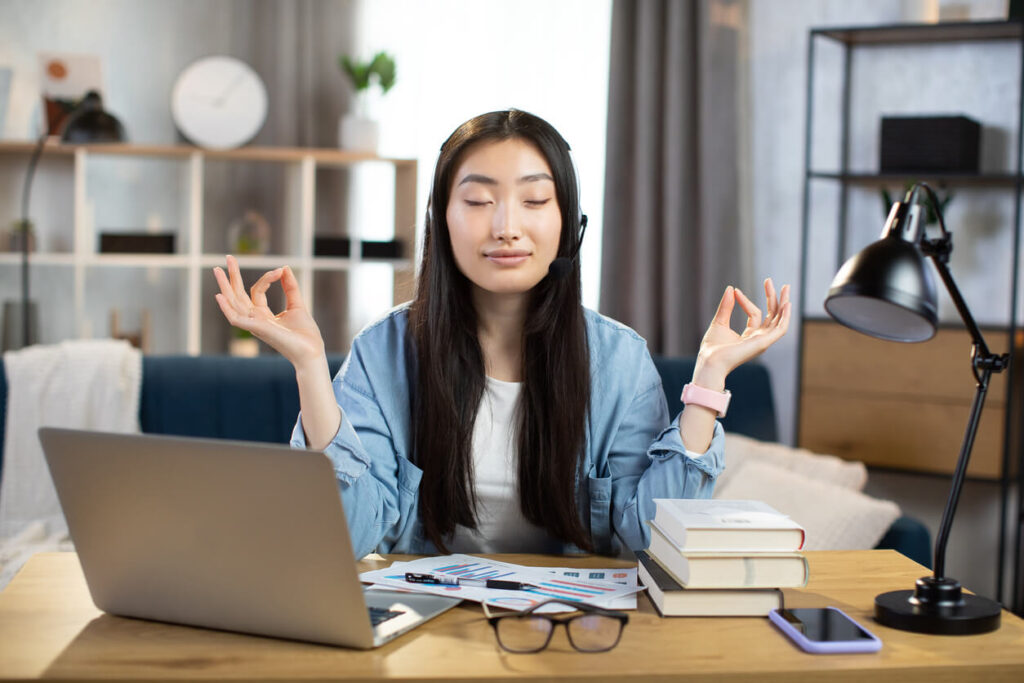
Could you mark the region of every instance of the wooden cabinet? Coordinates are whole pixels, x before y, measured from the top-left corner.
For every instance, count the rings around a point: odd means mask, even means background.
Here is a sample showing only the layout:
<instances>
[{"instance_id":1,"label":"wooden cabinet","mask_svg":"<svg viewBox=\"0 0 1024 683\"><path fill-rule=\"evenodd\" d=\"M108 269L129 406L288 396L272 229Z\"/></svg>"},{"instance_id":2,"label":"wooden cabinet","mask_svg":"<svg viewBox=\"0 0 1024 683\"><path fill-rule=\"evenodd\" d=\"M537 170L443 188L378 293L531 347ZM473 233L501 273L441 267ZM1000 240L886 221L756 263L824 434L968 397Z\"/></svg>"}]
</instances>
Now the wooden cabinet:
<instances>
[{"instance_id":1,"label":"wooden cabinet","mask_svg":"<svg viewBox=\"0 0 1024 683\"><path fill-rule=\"evenodd\" d=\"M803 323L804 352L801 359L799 443L810 450L861 461L870 466L948 474L955 468L975 391L969 360L970 337L962 327L942 327L933 339L919 344L900 344L879 340L848 329L830 320L807 320ZM995 479L1001 477L1004 451L1007 373L993 375L968 470L968 477ZM1007 329L982 328L992 352L1006 352L1010 344Z\"/></svg>"},{"instance_id":2,"label":"wooden cabinet","mask_svg":"<svg viewBox=\"0 0 1024 683\"><path fill-rule=\"evenodd\" d=\"M154 294L152 316L175 315L174 338L162 351L187 354L222 353L227 350L203 330L204 308L210 306L213 292L210 268L223 264L227 247L221 226L216 238L206 225L210 199L205 178L210 169L240 176L255 166L270 167L280 189L271 254L238 257L247 276L288 263L294 270L311 311L325 288L340 288L332 274L346 274L371 263L386 264L394 272L394 304L412 297L415 245L417 162L333 149L248 147L220 152L187 146L131 145L65 145L52 140L46 146L33 188L33 219L37 222L38 248L29 257L33 272L45 268L46 277L64 283L71 318L66 333L51 334L42 341L106 335L105 321L98 321L95 282L105 274L123 271L109 287L132 288L163 279L163 296L174 305L162 305ZM176 183L168 183L163 199L178 206L175 225L165 228L174 232L174 254L116 254L99 252L99 230L94 197L99 188L91 187L95 167L141 160L177 165ZM401 258L366 259L359 240L354 238L348 257L323 257L314 254L314 236L322 231L317 221L317 172L358 167L361 163L393 166L394 240L400 244ZM18 200L33 142L4 142L0 144L0 175L7 187L0 210L4 228L19 218L11 187L16 183ZM0 268L10 273L21 266L19 253L0 253ZM335 340L330 351L344 351L348 340ZM103 175L104 183L119 176L116 172ZM19 292L9 291L3 298L15 299ZM53 182L40 182L48 174Z\"/></svg>"}]
</instances>

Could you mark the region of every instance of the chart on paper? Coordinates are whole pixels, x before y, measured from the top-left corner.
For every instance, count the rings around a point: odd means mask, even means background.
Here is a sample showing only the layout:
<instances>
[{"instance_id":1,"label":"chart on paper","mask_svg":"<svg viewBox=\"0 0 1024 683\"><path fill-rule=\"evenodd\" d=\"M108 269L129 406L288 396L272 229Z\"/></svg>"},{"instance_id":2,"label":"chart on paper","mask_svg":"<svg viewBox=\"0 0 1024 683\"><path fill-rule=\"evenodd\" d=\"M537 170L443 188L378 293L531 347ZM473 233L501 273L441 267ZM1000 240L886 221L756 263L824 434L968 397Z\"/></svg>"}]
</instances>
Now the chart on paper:
<instances>
[{"instance_id":1,"label":"chart on paper","mask_svg":"<svg viewBox=\"0 0 1024 683\"><path fill-rule=\"evenodd\" d=\"M361 580L388 587L455 596L516 609L524 609L547 599L554 598L572 602L582 602L628 609L635 606L635 593L638 589L634 570L600 570L596 571L560 568L553 570L537 567L526 567L465 555L450 555L441 557L426 558L404 563L397 563L386 569L363 573ZM497 590L474 586L437 586L411 585L405 579L405 572L418 572L466 579L515 581L530 584L530 588L522 590Z\"/></svg>"}]
</instances>

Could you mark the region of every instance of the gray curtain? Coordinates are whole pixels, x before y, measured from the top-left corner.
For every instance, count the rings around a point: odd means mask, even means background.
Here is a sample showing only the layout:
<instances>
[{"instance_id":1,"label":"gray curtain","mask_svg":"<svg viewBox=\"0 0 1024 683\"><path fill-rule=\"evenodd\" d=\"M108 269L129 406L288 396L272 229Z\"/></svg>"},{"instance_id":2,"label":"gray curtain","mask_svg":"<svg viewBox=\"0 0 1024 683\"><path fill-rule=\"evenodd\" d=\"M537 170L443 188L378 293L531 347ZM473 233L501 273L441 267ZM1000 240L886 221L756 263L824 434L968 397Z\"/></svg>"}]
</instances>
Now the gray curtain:
<instances>
[{"instance_id":1,"label":"gray curtain","mask_svg":"<svg viewBox=\"0 0 1024 683\"><path fill-rule=\"evenodd\" d=\"M740 277L749 258L741 234L739 163L740 56L745 9L743 0L617 0L613 3L600 310L630 326L646 338L652 352L669 355L694 355L726 284L747 287Z\"/></svg>"}]
</instances>

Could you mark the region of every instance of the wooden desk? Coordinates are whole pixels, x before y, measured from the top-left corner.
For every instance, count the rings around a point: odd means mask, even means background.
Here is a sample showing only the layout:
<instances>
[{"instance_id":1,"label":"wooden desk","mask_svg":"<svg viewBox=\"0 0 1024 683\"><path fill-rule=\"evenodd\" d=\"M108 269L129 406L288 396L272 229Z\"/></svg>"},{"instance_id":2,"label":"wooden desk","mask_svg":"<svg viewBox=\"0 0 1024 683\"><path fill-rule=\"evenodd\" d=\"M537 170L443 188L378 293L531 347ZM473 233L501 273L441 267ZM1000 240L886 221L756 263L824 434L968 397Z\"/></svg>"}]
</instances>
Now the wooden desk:
<instances>
[{"instance_id":1,"label":"wooden desk","mask_svg":"<svg viewBox=\"0 0 1024 683\"><path fill-rule=\"evenodd\" d=\"M837 606L872 629L885 643L880 653L853 655L812 655L801 652L762 618L659 618L643 595L617 649L605 654L580 654L571 649L561 628L544 654L514 655L500 651L478 605L466 603L379 649L364 652L120 618L101 613L92 605L75 553L37 554L0 595L0 680L58 679L206 680L211 679L376 681L477 681L516 678L547 680L582 678L597 680L778 681L971 681L1024 681L1024 622L1005 611L999 631L977 636L934 636L901 632L877 625L870 616L876 592L912 587L914 579L927 573L923 568L893 551L807 552L812 577L807 588L785 592L789 606ZM603 558L502 556L509 561L526 564L606 566L623 563ZM366 562L366 569L384 565Z\"/></svg>"}]
</instances>

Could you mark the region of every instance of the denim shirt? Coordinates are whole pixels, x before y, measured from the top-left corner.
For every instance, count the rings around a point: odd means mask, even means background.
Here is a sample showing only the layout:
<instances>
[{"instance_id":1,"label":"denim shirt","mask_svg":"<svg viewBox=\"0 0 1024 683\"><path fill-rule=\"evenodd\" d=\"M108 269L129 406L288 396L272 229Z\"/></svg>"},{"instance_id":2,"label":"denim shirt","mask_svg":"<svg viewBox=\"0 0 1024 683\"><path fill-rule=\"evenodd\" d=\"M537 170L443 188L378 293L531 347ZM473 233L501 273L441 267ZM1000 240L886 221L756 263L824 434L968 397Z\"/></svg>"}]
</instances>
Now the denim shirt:
<instances>
[{"instance_id":1,"label":"denim shirt","mask_svg":"<svg viewBox=\"0 0 1024 683\"><path fill-rule=\"evenodd\" d=\"M708 498L724 465L724 437L720 422L715 424L713 440L707 452L698 456L688 455L680 436L678 416L671 422L660 378L643 338L627 327L588 309L584 314L590 355L591 394L578 499L579 510L599 554L619 554L622 544L634 551L648 547L649 533L646 521L654 517L654 498ZM413 464L409 372L406 361L408 307L406 303L360 332L332 384L342 415L339 431L324 451L334 466L356 557L372 552L426 554L438 552L433 543L425 538L419 516L418 493L422 470ZM293 447L306 448L301 413L290 440ZM552 540L551 554L581 553L576 546Z\"/></svg>"}]
</instances>

